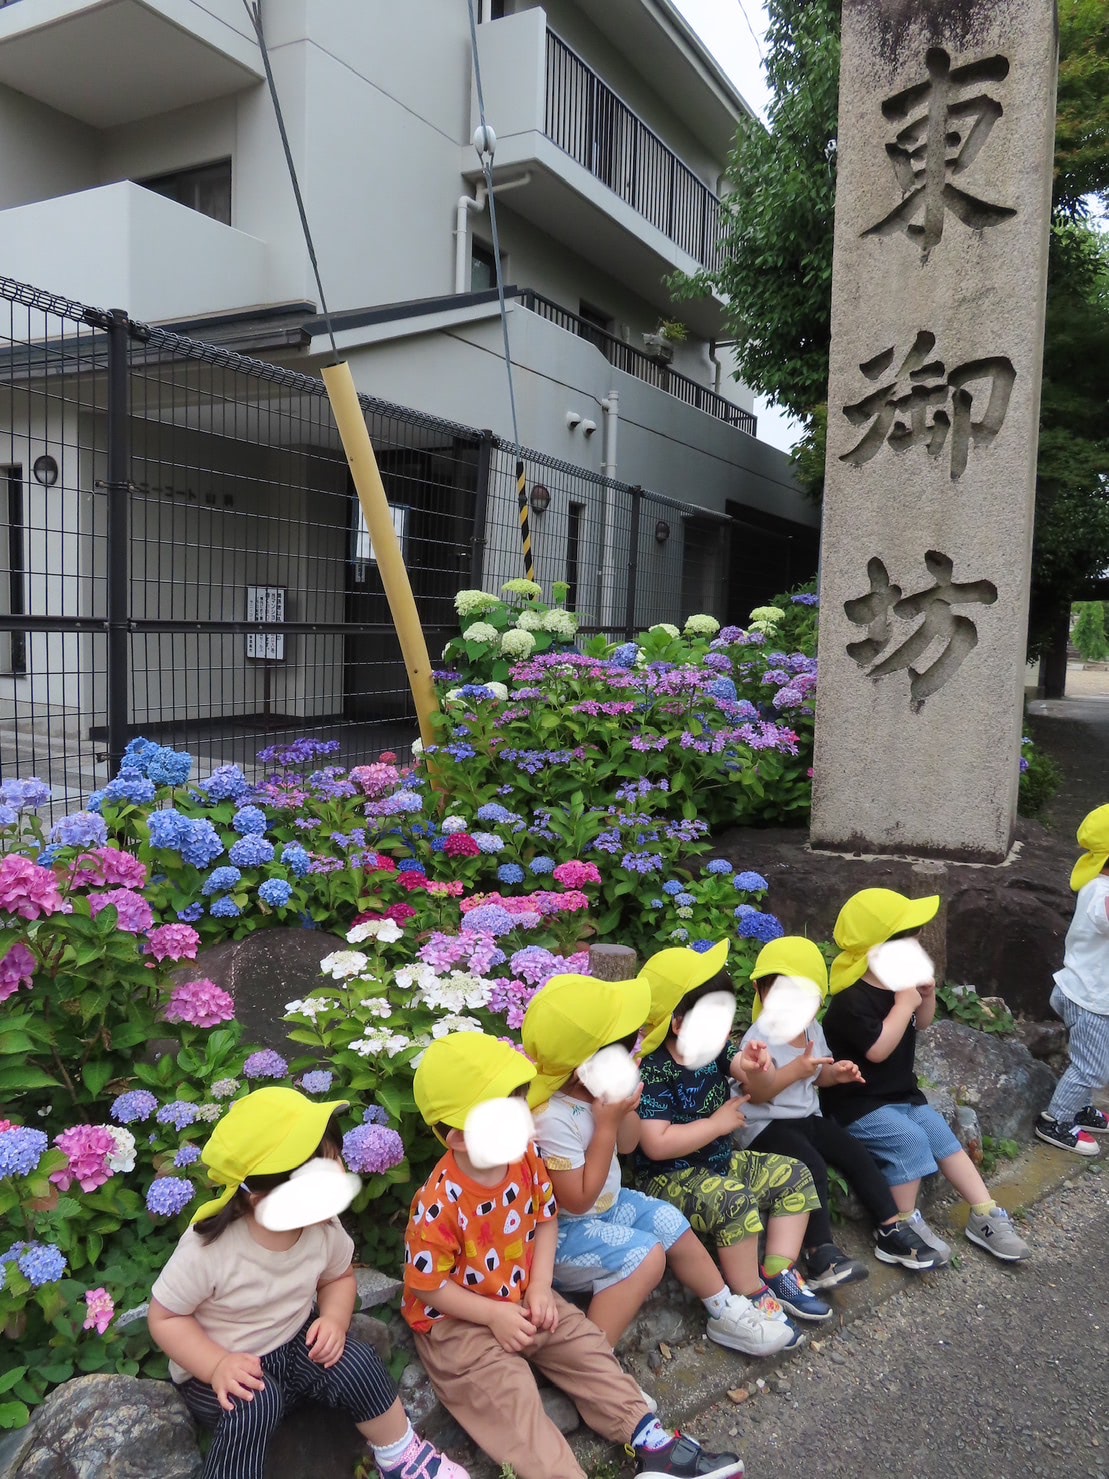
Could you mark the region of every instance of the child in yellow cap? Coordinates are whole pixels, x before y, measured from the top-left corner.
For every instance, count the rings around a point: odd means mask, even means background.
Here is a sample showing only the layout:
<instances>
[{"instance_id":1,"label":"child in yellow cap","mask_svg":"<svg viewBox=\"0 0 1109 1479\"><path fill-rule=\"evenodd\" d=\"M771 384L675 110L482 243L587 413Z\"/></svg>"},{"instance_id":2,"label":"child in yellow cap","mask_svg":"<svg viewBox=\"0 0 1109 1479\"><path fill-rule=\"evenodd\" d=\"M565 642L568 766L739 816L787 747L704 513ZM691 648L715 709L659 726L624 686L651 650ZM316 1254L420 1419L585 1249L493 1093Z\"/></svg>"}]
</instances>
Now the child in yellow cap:
<instances>
[{"instance_id":1,"label":"child in yellow cap","mask_svg":"<svg viewBox=\"0 0 1109 1479\"><path fill-rule=\"evenodd\" d=\"M652 1004L641 1064L643 1091L638 1113L641 1121L636 1175L642 1190L680 1208L696 1231L712 1241L728 1287L786 1326L788 1351L804 1339L785 1313L774 1288L788 1272L794 1307L804 1320L830 1319L834 1310L793 1271L810 1214L820 1203L808 1168L794 1159L739 1150L731 1137L744 1125L743 1098L731 1097L732 1078L747 1067L752 1057L729 1040L714 1061L699 1067L684 1065L677 1040L685 1018L703 997L723 991L735 996L735 988L724 967L729 949L725 940L705 953L679 948L664 949L646 962L642 973L651 982ZM760 1270L758 1252L765 1221L766 1240L765 1276Z\"/></svg>"},{"instance_id":2,"label":"child in yellow cap","mask_svg":"<svg viewBox=\"0 0 1109 1479\"><path fill-rule=\"evenodd\" d=\"M543 1410L532 1366L567 1393L595 1432L634 1451L640 1475L700 1476L707 1479L743 1474L743 1465L734 1454L707 1454L693 1439L666 1431L651 1413L637 1383L621 1369L605 1336L585 1315L551 1288L558 1235L557 1206L546 1168L525 1128L518 1144L511 1144L520 1098L537 1074L529 1060L507 1043L479 1033L457 1033L432 1042L415 1073L414 1094L421 1115L446 1146L446 1152L414 1198L406 1236L404 1316L415 1333L416 1349L439 1399L486 1454L522 1479L587 1479L568 1443ZM479 1113L510 1128L500 1147L479 1142L475 1117Z\"/></svg>"},{"instance_id":3,"label":"child in yellow cap","mask_svg":"<svg viewBox=\"0 0 1109 1479\"><path fill-rule=\"evenodd\" d=\"M833 1060L820 1023L815 1019L787 1043L769 1043L767 1060L745 1070L742 1081L750 1100L745 1108L746 1124L735 1136L740 1148L786 1155L808 1166L821 1202L810 1215L802 1257L809 1286L820 1291L867 1278L867 1266L847 1256L833 1240L828 1201L828 1164L841 1173L874 1221L876 1257L917 1271L934 1267L935 1252L899 1219L899 1213L885 1178L866 1147L833 1119L822 1116L818 1091L841 1084L866 1081L853 1059ZM810 982L815 987L814 1006L828 995L828 970L817 944L800 936L784 936L762 947L751 975L756 988L752 1025L741 1041L741 1048L761 1044L760 1011L776 982ZM783 1291L786 1309L791 1307L788 1291Z\"/></svg>"},{"instance_id":4,"label":"child in yellow cap","mask_svg":"<svg viewBox=\"0 0 1109 1479\"><path fill-rule=\"evenodd\" d=\"M293 1089L267 1086L233 1103L201 1153L210 1178L222 1191L198 1211L154 1285L148 1319L152 1338L169 1357L171 1377L196 1420L214 1431L203 1479L264 1479L267 1444L286 1411L307 1397L348 1414L370 1446L383 1479L468 1479L467 1472L414 1434L392 1380L373 1348L347 1336L357 1294L352 1262L354 1243L330 1211L349 1202L359 1183L341 1169L341 1140L334 1119L348 1102L315 1103ZM266 1199L284 1197L291 1186L294 1194L277 1217L267 1216ZM311 1192L298 1208L294 1173L302 1167L316 1174L298 1179Z\"/></svg>"},{"instance_id":5,"label":"child in yellow cap","mask_svg":"<svg viewBox=\"0 0 1109 1479\"><path fill-rule=\"evenodd\" d=\"M914 938L939 910L939 896L912 900L890 889L874 888L858 892L842 907L833 933L840 951L831 968L830 987L833 998L822 1024L833 1057L854 1059L865 1071L865 1081L846 1081L821 1092L823 1110L864 1143L882 1169L902 1218L935 1252L940 1266L950 1259L951 1247L928 1226L916 1205L922 1178L939 1170L971 1207L965 1237L1003 1261L1014 1262L1027 1258L1029 1250L1012 1225L1007 1213L993 1200L979 1172L942 1116L928 1104L914 1072L916 1032L930 1026L935 1014L935 981L895 990L882 982L870 954L889 941Z\"/></svg>"},{"instance_id":6,"label":"child in yellow cap","mask_svg":"<svg viewBox=\"0 0 1109 1479\"><path fill-rule=\"evenodd\" d=\"M619 1153L631 1153L638 1143L640 1089L609 1102L590 1091L580 1074L605 1048L631 1050L650 1011L651 989L645 978L615 983L566 974L552 978L530 1003L522 1025L523 1045L539 1070L528 1097L536 1111L537 1138L560 1208L554 1283L564 1293L590 1293L589 1316L615 1346L669 1265L679 1282L701 1299L708 1313L707 1333L717 1344L752 1355L770 1355L784 1348L790 1338L788 1328L729 1290L713 1260L678 1207L621 1185Z\"/></svg>"},{"instance_id":7,"label":"child in yellow cap","mask_svg":"<svg viewBox=\"0 0 1109 1479\"><path fill-rule=\"evenodd\" d=\"M1109 805L1103 805L1086 816L1078 830L1077 839L1084 852L1072 871L1071 886L1077 895L1075 912L1065 940L1063 967L1055 976L1049 1005L1067 1026L1070 1061L1046 1110L1040 1115L1035 1130L1038 1139L1085 1157L1099 1154L1095 1136L1109 1133L1109 1117L1093 1104L1093 1097L1109 1085Z\"/></svg>"}]
</instances>

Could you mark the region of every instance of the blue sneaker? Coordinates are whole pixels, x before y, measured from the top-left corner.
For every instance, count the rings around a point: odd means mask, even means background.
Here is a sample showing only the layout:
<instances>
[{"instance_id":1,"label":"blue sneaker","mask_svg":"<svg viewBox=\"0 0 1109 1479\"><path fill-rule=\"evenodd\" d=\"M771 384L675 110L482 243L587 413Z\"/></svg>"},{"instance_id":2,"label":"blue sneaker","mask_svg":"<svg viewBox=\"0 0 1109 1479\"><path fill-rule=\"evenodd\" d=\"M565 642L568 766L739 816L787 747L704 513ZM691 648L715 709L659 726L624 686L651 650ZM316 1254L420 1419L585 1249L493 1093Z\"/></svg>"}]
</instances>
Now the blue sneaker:
<instances>
[{"instance_id":1,"label":"blue sneaker","mask_svg":"<svg viewBox=\"0 0 1109 1479\"><path fill-rule=\"evenodd\" d=\"M751 1296L751 1302L767 1319L781 1323L788 1333L787 1342L780 1347L781 1351L789 1353L804 1345L808 1337L789 1317L769 1287L765 1287L760 1294Z\"/></svg>"},{"instance_id":2,"label":"blue sneaker","mask_svg":"<svg viewBox=\"0 0 1109 1479\"><path fill-rule=\"evenodd\" d=\"M834 1312L833 1307L808 1287L794 1265L766 1281L768 1287L785 1310L796 1318L813 1322L820 1322L830 1319Z\"/></svg>"}]
</instances>

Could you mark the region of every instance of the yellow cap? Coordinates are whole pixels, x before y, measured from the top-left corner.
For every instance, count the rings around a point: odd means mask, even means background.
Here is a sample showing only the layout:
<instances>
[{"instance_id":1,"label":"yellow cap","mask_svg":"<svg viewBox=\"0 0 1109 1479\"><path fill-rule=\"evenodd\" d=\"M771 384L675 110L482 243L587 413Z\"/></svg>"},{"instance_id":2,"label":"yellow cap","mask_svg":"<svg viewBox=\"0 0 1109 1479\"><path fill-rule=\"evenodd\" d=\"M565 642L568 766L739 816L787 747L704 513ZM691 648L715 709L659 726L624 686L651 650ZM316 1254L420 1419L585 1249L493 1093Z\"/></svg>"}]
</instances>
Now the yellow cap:
<instances>
[{"instance_id":1,"label":"yellow cap","mask_svg":"<svg viewBox=\"0 0 1109 1479\"><path fill-rule=\"evenodd\" d=\"M666 1038L674 1012L681 1001L689 992L706 983L725 968L729 947L727 940L719 942L704 954L685 947L668 948L656 953L644 965L640 974L651 986L651 1005L648 1020L648 1031L641 1048L643 1058L654 1051Z\"/></svg>"},{"instance_id":2,"label":"yellow cap","mask_svg":"<svg viewBox=\"0 0 1109 1479\"><path fill-rule=\"evenodd\" d=\"M413 1090L416 1104L425 1122L432 1126L441 1123L463 1130L468 1116L476 1106L489 1100L506 1098L521 1086L531 1082L536 1072L534 1065L510 1044L482 1033L465 1032L450 1034L431 1043L414 1075Z\"/></svg>"},{"instance_id":3,"label":"yellow cap","mask_svg":"<svg viewBox=\"0 0 1109 1479\"><path fill-rule=\"evenodd\" d=\"M765 945L757 957L751 975L753 982L766 977L781 975L808 980L817 985L822 999L828 994L828 970L822 954L816 944L807 938L795 936L783 936ZM762 1009L762 1000L756 991L752 1005L752 1023L758 1018Z\"/></svg>"},{"instance_id":4,"label":"yellow cap","mask_svg":"<svg viewBox=\"0 0 1109 1479\"><path fill-rule=\"evenodd\" d=\"M346 1100L316 1103L294 1089L266 1086L233 1103L217 1125L203 1149L201 1158L212 1184L224 1188L215 1199L201 1205L191 1220L194 1224L214 1216L230 1203L239 1187L253 1175L267 1175L294 1170L311 1158L319 1147L332 1116L350 1105Z\"/></svg>"},{"instance_id":5,"label":"yellow cap","mask_svg":"<svg viewBox=\"0 0 1109 1479\"><path fill-rule=\"evenodd\" d=\"M1076 862L1071 875L1071 888L1077 892L1101 873L1109 860L1109 805L1103 805L1088 814L1078 828L1077 839L1079 846L1085 849L1084 855Z\"/></svg>"},{"instance_id":6,"label":"yellow cap","mask_svg":"<svg viewBox=\"0 0 1109 1479\"><path fill-rule=\"evenodd\" d=\"M938 895L913 900L891 889L871 888L858 892L844 904L836 921L833 937L841 952L831 964L830 989L834 996L856 982L864 975L868 965L868 952L901 932L921 928L935 917L941 902Z\"/></svg>"},{"instance_id":7,"label":"yellow cap","mask_svg":"<svg viewBox=\"0 0 1109 1479\"><path fill-rule=\"evenodd\" d=\"M529 1102L534 1109L546 1103L585 1061L602 1048L636 1033L647 1019L651 1003L650 984L641 976L632 980L613 982L572 974L553 976L530 1002L523 1021L522 1038L525 1051L536 1062L538 1073L529 1091Z\"/></svg>"}]
</instances>

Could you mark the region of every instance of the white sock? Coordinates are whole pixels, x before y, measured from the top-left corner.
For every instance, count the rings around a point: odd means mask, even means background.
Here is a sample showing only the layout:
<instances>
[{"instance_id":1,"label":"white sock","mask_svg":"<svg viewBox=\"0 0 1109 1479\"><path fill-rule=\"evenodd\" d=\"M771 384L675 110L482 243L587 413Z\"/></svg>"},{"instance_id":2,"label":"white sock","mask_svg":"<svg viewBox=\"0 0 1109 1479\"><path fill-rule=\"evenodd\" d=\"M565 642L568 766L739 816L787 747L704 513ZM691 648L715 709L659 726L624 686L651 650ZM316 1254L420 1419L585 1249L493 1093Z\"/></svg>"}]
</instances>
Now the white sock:
<instances>
[{"instance_id":1,"label":"white sock","mask_svg":"<svg viewBox=\"0 0 1109 1479\"><path fill-rule=\"evenodd\" d=\"M406 1450L415 1439L414 1431L409 1421L405 1433L401 1439L394 1443L382 1446L371 1445L375 1462L380 1470L386 1470L397 1467Z\"/></svg>"},{"instance_id":2,"label":"white sock","mask_svg":"<svg viewBox=\"0 0 1109 1479\"><path fill-rule=\"evenodd\" d=\"M657 1417L649 1416L642 1421L632 1438L632 1447L638 1451L656 1452L667 1447L673 1441L673 1437L659 1422Z\"/></svg>"},{"instance_id":3,"label":"white sock","mask_svg":"<svg viewBox=\"0 0 1109 1479\"><path fill-rule=\"evenodd\" d=\"M718 1293L703 1299L702 1302L710 1317L716 1319L722 1318L732 1294L726 1285Z\"/></svg>"}]
</instances>

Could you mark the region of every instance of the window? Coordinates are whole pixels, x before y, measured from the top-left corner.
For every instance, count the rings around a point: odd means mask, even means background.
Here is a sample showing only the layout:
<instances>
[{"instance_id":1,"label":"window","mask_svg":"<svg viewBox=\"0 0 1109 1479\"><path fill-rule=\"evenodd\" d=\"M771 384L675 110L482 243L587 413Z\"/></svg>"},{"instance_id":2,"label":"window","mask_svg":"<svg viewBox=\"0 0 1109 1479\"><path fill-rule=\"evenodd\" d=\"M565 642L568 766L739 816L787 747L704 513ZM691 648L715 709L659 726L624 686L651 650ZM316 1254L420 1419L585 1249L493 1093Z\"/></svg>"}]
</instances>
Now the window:
<instances>
[{"instance_id":1,"label":"window","mask_svg":"<svg viewBox=\"0 0 1109 1479\"><path fill-rule=\"evenodd\" d=\"M497 284L496 273L496 260L491 246L476 240L472 242L471 255L471 270L470 291L479 292L495 289ZM501 259L502 278L507 279L506 258L502 251Z\"/></svg>"},{"instance_id":2,"label":"window","mask_svg":"<svg viewBox=\"0 0 1109 1479\"><path fill-rule=\"evenodd\" d=\"M606 344L606 336L612 335L613 319L599 309L582 299L579 304L578 317L583 321L578 330L578 334L604 351Z\"/></svg>"},{"instance_id":3,"label":"window","mask_svg":"<svg viewBox=\"0 0 1109 1479\"><path fill-rule=\"evenodd\" d=\"M359 502L354 502L354 523L352 533L352 560L354 567L354 579L357 584L365 583L368 565L376 563L376 557L364 514ZM400 545L402 558L407 558L407 544L408 522L410 510L407 506L391 505L390 509L393 525Z\"/></svg>"},{"instance_id":4,"label":"window","mask_svg":"<svg viewBox=\"0 0 1109 1479\"><path fill-rule=\"evenodd\" d=\"M11 466L0 470L0 476L6 489L4 512L6 516L6 550L7 578L0 596L0 604L6 596L6 614L13 617L26 614L24 515L24 496L22 467ZM26 632L12 630L9 635L8 656L8 672L18 675L26 674Z\"/></svg>"},{"instance_id":5,"label":"window","mask_svg":"<svg viewBox=\"0 0 1109 1479\"><path fill-rule=\"evenodd\" d=\"M145 188L227 225L231 225L231 159L143 179L136 182Z\"/></svg>"},{"instance_id":6,"label":"window","mask_svg":"<svg viewBox=\"0 0 1109 1479\"><path fill-rule=\"evenodd\" d=\"M569 588L566 600L566 610L577 611L579 591L582 534L585 509L585 505L581 503L570 503L568 511L568 521L566 567L566 581Z\"/></svg>"}]
</instances>

